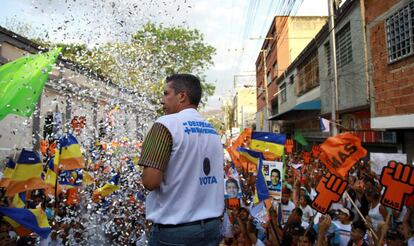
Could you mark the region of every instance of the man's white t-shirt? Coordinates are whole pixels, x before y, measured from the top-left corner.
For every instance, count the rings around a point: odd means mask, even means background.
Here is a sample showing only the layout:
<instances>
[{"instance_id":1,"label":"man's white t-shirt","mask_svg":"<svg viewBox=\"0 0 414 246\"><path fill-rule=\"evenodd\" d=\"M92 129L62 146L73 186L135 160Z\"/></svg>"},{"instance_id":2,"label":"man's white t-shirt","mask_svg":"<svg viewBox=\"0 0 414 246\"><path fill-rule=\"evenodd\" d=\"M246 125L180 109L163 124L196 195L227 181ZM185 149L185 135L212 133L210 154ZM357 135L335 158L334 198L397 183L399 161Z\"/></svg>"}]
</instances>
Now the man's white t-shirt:
<instances>
[{"instance_id":1,"label":"man's white t-shirt","mask_svg":"<svg viewBox=\"0 0 414 246\"><path fill-rule=\"evenodd\" d=\"M171 156L166 168L163 179L159 188L150 192L146 200L146 218L156 223L163 224L180 224L209 218L213 218L221 216L224 210L224 174L223 167L224 157L223 149L220 139L212 125L203 119L201 115L193 108L183 110L178 113L168 115L160 117L156 122L165 126L171 134L173 143Z\"/></svg>"},{"instance_id":2,"label":"man's white t-shirt","mask_svg":"<svg viewBox=\"0 0 414 246\"><path fill-rule=\"evenodd\" d=\"M295 207L295 205L290 199L289 201L286 205L282 204L282 211L283 223L282 225L286 224L290 215L291 215L292 211Z\"/></svg>"}]
</instances>

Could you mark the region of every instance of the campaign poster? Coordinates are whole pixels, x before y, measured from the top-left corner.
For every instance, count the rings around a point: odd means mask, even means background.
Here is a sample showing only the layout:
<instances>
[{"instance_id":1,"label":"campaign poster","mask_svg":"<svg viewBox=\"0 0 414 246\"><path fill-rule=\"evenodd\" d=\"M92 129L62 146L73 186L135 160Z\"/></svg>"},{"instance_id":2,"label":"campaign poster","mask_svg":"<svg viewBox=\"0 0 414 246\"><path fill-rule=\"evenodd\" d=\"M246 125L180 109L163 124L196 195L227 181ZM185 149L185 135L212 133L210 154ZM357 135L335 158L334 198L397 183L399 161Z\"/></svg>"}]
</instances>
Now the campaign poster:
<instances>
[{"instance_id":1,"label":"campaign poster","mask_svg":"<svg viewBox=\"0 0 414 246\"><path fill-rule=\"evenodd\" d=\"M224 194L226 199L241 198L242 195L240 183L238 179L230 178L226 178L224 184L225 185L224 189L225 193Z\"/></svg>"},{"instance_id":2,"label":"campaign poster","mask_svg":"<svg viewBox=\"0 0 414 246\"><path fill-rule=\"evenodd\" d=\"M271 161L263 161L263 172L267 186L269 191L269 195L273 197L273 199L279 202L281 201L283 177L283 162Z\"/></svg>"},{"instance_id":3,"label":"campaign poster","mask_svg":"<svg viewBox=\"0 0 414 246\"><path fill-rule=\"evenodd\" d=\"M407 154L397 153L375 153L371 152L370 155L371 166L371 170L375 172L378 175L380 175L384 166L387 166L388 162L392 160L406 164L407 162Z\"/></svg>"}]
</instances>

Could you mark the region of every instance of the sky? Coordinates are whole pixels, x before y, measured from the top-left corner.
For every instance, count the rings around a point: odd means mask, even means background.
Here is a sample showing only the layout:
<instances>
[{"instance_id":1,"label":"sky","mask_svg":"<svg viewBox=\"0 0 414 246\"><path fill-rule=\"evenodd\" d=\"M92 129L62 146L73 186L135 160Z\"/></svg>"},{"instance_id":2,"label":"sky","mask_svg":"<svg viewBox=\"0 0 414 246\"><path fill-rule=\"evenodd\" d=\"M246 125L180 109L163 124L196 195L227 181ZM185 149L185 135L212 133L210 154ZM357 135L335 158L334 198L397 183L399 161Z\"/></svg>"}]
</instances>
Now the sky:
<instances>
[{"instance_id":1,"label":"sky","mask_svg":"<svg viewBox=\"0 0 414 246\"><path fill-rule=\"evenodd\" d=\"M327 0L154 0L150 1L146 0L0 0L0 25L6 28L24 23L30 28L20 30L26 32L27 36L34 35L54 41L68 43L73 42L84 43L92 47L110 41L124 41L144 24L150 21L169 26L179 25L198 30L203 33L205 42L216 48L216 54L213 59L215 64L205 72L207 81L212 83L217 87L214 95L210 97L204 111L220 109L223 99L228 98L234 94L234 74L236 78L237 85L250 84L255 84L255 62L273 16L285 13L288 5L294 5L291 15L306 16L320 16L327 15Z\"/></svg>"}]
</instances>

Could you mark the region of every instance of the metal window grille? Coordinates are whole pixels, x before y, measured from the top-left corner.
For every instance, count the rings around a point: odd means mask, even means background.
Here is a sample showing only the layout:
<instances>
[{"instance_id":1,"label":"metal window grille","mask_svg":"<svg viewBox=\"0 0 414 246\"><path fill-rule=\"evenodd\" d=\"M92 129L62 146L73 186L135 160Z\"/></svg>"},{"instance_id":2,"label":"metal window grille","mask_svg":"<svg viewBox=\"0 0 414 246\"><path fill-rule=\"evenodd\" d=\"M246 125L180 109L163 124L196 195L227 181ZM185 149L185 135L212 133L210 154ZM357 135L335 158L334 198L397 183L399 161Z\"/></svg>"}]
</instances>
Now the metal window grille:
<instances>
[{"instance_id":1,"label":"metal window grille","mask_svg":"<svg viewBox=\"0 0 414 246\"><path fill-rule=\"evenodd\" d=\"M267 84L269 84L273 81L272 80L271 72L268 72L267 77Z\"/></svg>"},{"instance_id":2,"label":"metal window grille","mask_svg":"<svg viewBox=\"0 0 414 246\"><path fill-rule=\"evenodd\" d=\"M286 102L287 100L286 84L284 83L282 84L281 84L279 89L280 91L281 99L281 103Z\"/></svg>"},{"instance_id":3,"label":"metal window grille","mask_svg":"<svg viewBox=\"0 0 414 246\"><path fill-rule=\"evenodd\" d=\"M292 85L294 82L294 75L291 75L289 79L289 83Z\"/></svg>"},{"instance_id":4,"label":"metal window grille","mask_svg":"<svg viewBox=\"0 0 414 246\"><path fill-rule=\"evenodd\" d=\"M337 67L339 68L351 62L352 62L352 51L351 32L350 25L348 22L336 35L336 45Z\"/></svg>"},{"instance_id":5,"label":"metal window grille","mask_svg":"<svg viewBox=\"0 0 414 246\"><path fill-rule=\"evenodd\" d=\"M412 0L409 4L399 10L386 19L386 35L387 39L388 59L388 63L391 63L397 61L413 54L414 52L414 1Z\"/></svg>"},{"instance_id":6,"label":"metal window grille","mask_svg":"<svg viewBox=\"0 0 414 246\"><path fill-rule=\"evenodd\" d=\"M276 61L273 66L273 74L274 76L272 77L277 78L278 72L278 65Z\"/></svg>"},{"instance_id":7,"label":"metal window grille","mask_svg":"<svg viewBox=\"0 0 414 246\"><path fill-rule=\"evenodd\" d=\"M326 62L327 73L327 77L330 77L331 75L331 53L330 44L328 41L324 46L325 50Z\"/></svg>"}]
</instances>

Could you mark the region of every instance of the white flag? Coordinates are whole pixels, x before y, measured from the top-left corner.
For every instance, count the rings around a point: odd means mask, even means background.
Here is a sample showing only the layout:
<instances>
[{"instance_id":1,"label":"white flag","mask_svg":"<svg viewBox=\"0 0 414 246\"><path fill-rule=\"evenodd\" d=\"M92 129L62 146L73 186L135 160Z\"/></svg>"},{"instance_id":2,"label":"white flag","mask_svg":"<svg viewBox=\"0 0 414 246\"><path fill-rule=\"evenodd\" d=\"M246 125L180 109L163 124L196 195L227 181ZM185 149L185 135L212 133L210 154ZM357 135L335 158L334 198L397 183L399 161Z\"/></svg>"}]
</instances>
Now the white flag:
<instances>
[{"instance_id":1,"label":"white flag","mask_svg":"<svg viewBox=\"0 0 414 246\"><path fill-rule=\"evenodd\" d=\"M322 132L330 132L330 126L329 122L330 124L329 120L326 119L321 117L320 120L320 128Z\"/></svg>"}]
</instances>

